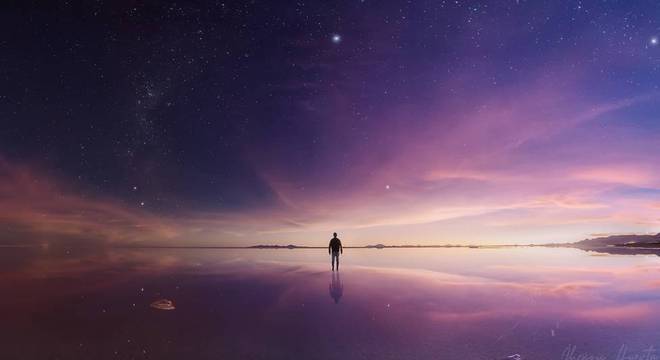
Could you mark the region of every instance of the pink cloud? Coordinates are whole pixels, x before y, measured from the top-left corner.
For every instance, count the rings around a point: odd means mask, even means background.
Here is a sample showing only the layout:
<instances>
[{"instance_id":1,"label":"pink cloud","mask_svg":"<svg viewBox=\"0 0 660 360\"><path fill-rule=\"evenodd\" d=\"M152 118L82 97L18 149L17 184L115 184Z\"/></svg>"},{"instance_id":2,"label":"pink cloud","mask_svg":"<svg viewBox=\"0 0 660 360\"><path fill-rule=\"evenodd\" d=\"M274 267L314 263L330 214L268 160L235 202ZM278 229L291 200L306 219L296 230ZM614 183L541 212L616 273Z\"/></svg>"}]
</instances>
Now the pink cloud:
<instances>
[{"instance_id":1,"label":"pink cloud","mask_svg":"<svg viewBox=\"0 0 660 360\"><path fill-rule=\"evenodd\" d=\"M548 82L540 77L524 87L502 88L496 95L476 93L469 106L443 103L442 91L438 91L438 104L434 111L421 114L413 105L405 104L387 114L387 127L372 129L369 140L381 145L359 152L360 144L347 144L354 155L343 169L332 168L300 179L267 164L270 158L254 156L255 166L278 200L275 206L234 211L203 212L184 211L179 214L155 214L110 198L85 195L38 171L3 160L0 164L0 193L6 200L0 204L0 221L20 227L32 233L97 238L110 242L175 242L236 245L258 243L287 243L339 229L360 234L359 243L363 244L400 237L405 226L416 237L399 242L425 243L506 241L511 242L544 242L547 229L555 225L556 241L576 240L594 232L649 231L660 228L655 202L610 195L617 186L657 187L660 179L648 154L660 152L660 144L649 140L634 139L624 132L622 143L631 145L630 149L613 149L589 132L579 141L565 141L568 135L582 134L601 118L655 98L655 94L597 104L571 95L578 87L574 81L564 79ZM382 238L381 228L393 228L392 238ZM335 116L343 117L340 103ZM335 154L327 153L322 158L334 159Z\"/></svg>"}]
</instances>

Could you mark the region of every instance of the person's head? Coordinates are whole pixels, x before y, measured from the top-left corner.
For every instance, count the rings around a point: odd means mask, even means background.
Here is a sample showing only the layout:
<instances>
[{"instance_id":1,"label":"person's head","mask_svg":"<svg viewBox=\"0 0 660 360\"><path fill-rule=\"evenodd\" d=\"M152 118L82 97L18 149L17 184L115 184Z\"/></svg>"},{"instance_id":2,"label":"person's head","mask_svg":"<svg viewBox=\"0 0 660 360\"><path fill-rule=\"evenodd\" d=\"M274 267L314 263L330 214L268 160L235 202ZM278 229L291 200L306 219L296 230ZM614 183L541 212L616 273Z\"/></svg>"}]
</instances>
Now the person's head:
<instances>
[{"instance_id":1,"label":"person's head","mask_svg":"<svg viewBox=\"0 0 660 360\"><path fill-rule=\"evenodd\" d=\"M337 233L335 231L333 234L333 237L337 238L335 237L337 237Z\"/></svg>"}]
</instances>

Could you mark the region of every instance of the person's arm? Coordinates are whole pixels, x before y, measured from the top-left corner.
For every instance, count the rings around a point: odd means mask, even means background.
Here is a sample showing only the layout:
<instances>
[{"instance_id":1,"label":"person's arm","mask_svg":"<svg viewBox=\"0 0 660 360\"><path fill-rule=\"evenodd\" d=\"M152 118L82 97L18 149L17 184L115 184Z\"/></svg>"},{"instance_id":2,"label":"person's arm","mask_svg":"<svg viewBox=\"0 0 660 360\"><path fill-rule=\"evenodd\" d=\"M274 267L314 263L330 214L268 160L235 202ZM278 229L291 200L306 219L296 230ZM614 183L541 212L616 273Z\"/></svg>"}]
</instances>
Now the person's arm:
<instances>
[{"instance_id":1,"label":"person's arm","mask_svg":"<svg viewBox=\"0 0 660 360\"><path fill-rule=\"evenodd\" d=\"M343 247L341 243L341 241L339 241L340 251L341 254L343 254Z\"/></svg>"},{"instance_id":2,"label":"person's arm","mask_svg":"<svg viewBox=\"0 0 660 360\"><path fill-rule=\"evenodd\" d=\"M332 240L331 240L328 246L328 252L330 255L331 251Z\"/></svg>"}]
</instances>

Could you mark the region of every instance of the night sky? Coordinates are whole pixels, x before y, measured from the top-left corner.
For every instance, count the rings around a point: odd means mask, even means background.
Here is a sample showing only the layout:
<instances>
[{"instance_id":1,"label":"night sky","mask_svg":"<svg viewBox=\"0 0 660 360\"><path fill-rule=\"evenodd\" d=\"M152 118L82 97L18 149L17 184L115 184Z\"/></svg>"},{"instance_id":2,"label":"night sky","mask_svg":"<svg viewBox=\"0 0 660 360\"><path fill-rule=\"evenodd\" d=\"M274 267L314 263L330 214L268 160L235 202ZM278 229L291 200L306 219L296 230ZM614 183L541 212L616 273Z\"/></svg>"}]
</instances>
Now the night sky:
<instances>
[{"instance_id":1,"label":"night sky","mask_svg":"<svg viewBox=\"0 0 660 360\"><path fill-rule=\"evenodd\" d=\"M577 240L601 234L660 232L660 4L655 1L352 1L160 2L156 1L20 2L4 4L0 13L0 214L2 244L28 244L57 242L207 245L295 244L324 246L334 230L349 244L534 243Z\"/></svg>"}]
</instances>

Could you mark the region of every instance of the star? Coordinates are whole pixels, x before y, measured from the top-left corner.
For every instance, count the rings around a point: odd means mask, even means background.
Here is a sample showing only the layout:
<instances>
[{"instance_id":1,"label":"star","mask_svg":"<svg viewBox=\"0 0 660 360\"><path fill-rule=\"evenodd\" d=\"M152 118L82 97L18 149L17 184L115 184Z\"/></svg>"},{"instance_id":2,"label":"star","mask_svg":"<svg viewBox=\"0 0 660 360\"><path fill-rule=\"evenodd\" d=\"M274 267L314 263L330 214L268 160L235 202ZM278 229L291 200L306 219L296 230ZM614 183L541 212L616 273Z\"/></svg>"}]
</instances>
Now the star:
<instances>
[{"instance_id":1,"label":"star","mask_svg":"<svg viewBox=\"0 0 660 360\"><path fill-rule=\"evenodd\" d=\"M342 39L341 35L337 34L333 34L331 39L333 43L337 44L341 42L342 40Z\"/></svg>"},{"instance_id":2,"label":"star","mask_svg":"<svg viewBox=\"0 0 660 360\"><path fill-rule=\"evenodd\" d=\"M659 41L658 37L654 36L652 37L651 37L649 41L652 46L654 46L658 45Z\"/></svg>"},{"instance_id":3,"label":"star","mask_svg":"<svg viewBox=\"0 0 660 360\"><path fill-rule=\"evenodd\" d=\"M390 185L386 185L385 187L388 191L390 189Z\"/></svg>"}]
</instances>

